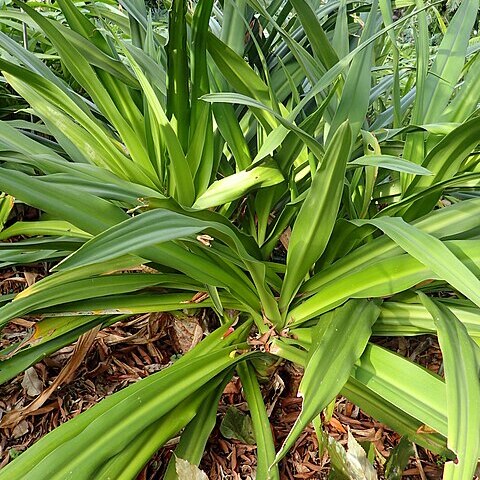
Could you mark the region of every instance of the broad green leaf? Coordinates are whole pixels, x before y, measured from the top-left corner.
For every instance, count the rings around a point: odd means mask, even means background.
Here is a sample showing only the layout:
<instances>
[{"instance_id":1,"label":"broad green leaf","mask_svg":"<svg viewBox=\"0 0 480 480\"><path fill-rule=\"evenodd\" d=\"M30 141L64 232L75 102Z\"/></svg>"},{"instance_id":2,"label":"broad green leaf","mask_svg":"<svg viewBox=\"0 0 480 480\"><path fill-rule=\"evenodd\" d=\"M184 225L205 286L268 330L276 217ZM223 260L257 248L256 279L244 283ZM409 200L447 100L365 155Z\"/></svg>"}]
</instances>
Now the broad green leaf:
<instances>
[{"instance_id":1,"label":"broad green leaf","mask_svg":"<svg viewBox=\"0 0 480 480\"><path fill-rule=\"evenodd\" d=\"M447 397L446 404L448 419L448 446L457 454L457 463L447 462L445 466L444 479L449 480L471 479L475 474L480 456L480 411L477 407L480 403L480 381L479 377L480 367L478 359L480 358L480 347L473 342L462 324L451 311L446 308L440 303L421 294L420 298L432 316L438 329L438 337L443 356Z\"/></svg>"},{"instance_id":2,"label":"broad green leaf","mask_svg":"<svg viewBox=\"0 0 480 480\"><path fill-rule=\"evenodd\" d=\"M184 310L195 311L201 308L214 308L214 303L209 297L200 302L195 299L196 294L193 290L189 293L168 293L164 294L154 293L137 293L133 295L111 295L107 297L95 298L45 308L44 313L47 315L57 315L61 316L70 315L132 315L144 313L164 312L179 311ZM228 294L222 294L222 303L225 308L230 308L235 310L249 312L248 308ZM169 286L179 288L185 287L177 281ZM196 293L200 290L196 288Z\"/></svg>"},{"instance_id":3,"label":"broad green leaf","mask_svg":"<svg viewBox=\"0 0 480 480\"><path fill-rule=\"evenodd\" d=\"M426 334L433 334L437 331L434 322L428 311L423 305L415 303L405 303L394 301L389 301L382 304L380 316L375 324L373 329L375 335L390 336L402 336ZM442 300L442 302L465 326L470 336L480 344L480 309L476 307L471 303L466 301L450 301Z\"/></svg>"},{"instance_id":4,"label":"broad green leaf","mask_svg":"<svg viewBox=\"0 0 480 480\"><path fill-rule=\"evenodd\" d=\"M440 278L448 282L453 287L457 289L478 306L480 307L480 281L474 273L440 240L431 235L422 231L407 223L398 217L384 217L367 221L380 229L393 240L410 255L417 259L434 272Z\"/></svg>"},{"instance_id":5,"label":"broad green leaf","mask_svg":"<svg viewBox=\"0 0 480 480\"><path fill-rule=\"evenodd\" d=\"M385 466L385 476L386 480L401 480L403 472L410 461L410 457L414 454L412 443L406 437L402 437L399 442L392 450Z\"/></svg>"},{"instance_id":6,"label":"broad green leaf","mask_svg":"<svg viewBox=\"0 0 480 480\"><path fill-rule=\"evenodd\" d=\"M239 55L243 54L245 46L245 16L246 0L240 0L235 2L228 0L224 3L221 36L221 40L227 45L236 53Z\"/></svg>"},{"instance_id":7,"label":"broad green leaf","mask_svg":"<svg viewBox=\"0 0 480 480\"><path fill-rule=\"evenodd\" d=\"M0 231L2 231L7 220L14 205L14 199L12 196L1 194L0 199ZM6 238L4 232L0 233Z\"/></svg>"},{"instance_id":8,"label":"broad green leaf","mask_svg":"<svg viewBox=\"0 0 480 480\"><path fill-rule=\"evenodd\" d=\"M199 465L203 455L207 441L216 424L218 403L226 385L231 380L231 372L225 376L224 380L218 387L208 394L199 407L195 416L183 431L179 442L169 462L168 467L165 473L164 480L178 480L175 467L175 458L182 458L195 465Z\"/></svg>"},{"instance_id":9,"label":"broad green leaf","mask_svg":"<svg viewBox=\"0 0 480 480\"><path fill-rule=\"evenodd\" d=\"M340 101L328 131L327 144L333 140L333 136L343 123L348 120L351 130L351 134L354 140L355 140L365 120L369 102L369 94L371 86L371 72L373 43L369 42L375 32L376 24L376 19L378 15L378 1L374 0L362 33L359 43L367 43L366 48L361 50L353 59L347 74Z\"/></svg>"},{"instance_id":10,"label":"broad green leaf","mask_svg":"<svg viewBox=\"0 0 480 480\"><path fill-rule=\"evenodd\" d=\"M162 283L162 274L157 275L153 274L126 274L122 275L112 275L76 281L44 290L34 295L23 296L6 305L0 309L0 327L11 319L34 310L64 303L90 298L99 297L136 291Z\"/></svg>"},{"instance_id":11,"label":"broad green leaf","mask_svg":"<svg viewBox=\"0 0 480 480\"><path fill-rule=\"evenodd\" d=\"M55 480L63 478L74 470L79 472L79 479L87 479L110 458L128 446L131 441L147 427L170 411L219 373L228 368L244 357L230 355L235 351L234 347L217 348L215 352L199 355L201 349L192 349L193 355L185 356L183 361L178 361L170 367L139 382L107 398L79 416L55 430L38 442L28 456L20 457L0 472L0 479L15 478Z\"/></svg>"},{"instance_id":12,"label":"broad green leaf","mask_svg":"<svg viewBox=\"0 0 480 480\"><path fill-rule=\"evenodd\" d=\"M434 176L426 176L416 177L409 186L405 194L406 195L417 192L427 187L444 180L454 177L458 172L464 159L470 154L477 144L480 137L480 117L475 117L470 120L460 125L443 138L428 154L421 165L432 172ZM429 203L429 207L428 212L431 208Z\"/></svg>"},{"instance_id":13,"label":"broad green leaf","mask_svg":"<svg viewBox=\"0 0 480 480\"><path fill-rule=\"evenodd\" d=\"M459 7L448 27L447 32L439 46L437 55L425 82L425 93L423 101L423 123L435 122L441 115L453 92L464 64L469 38L477 16L478 16L479 0L466 0L461 2Z\"/></svg>"},{"instance_id":14,"label":"broad green leaf","mask_svg":"<svg viewBox=\"0 0 480 480\"><path fill-rule=\"evenodd\" d=\"M348 166L353 165L364 165L375 166L391 170L419 175L433 175L430 171L425 168L407 160L401 158L388 155L367 155L356 159L348 163Z\"/></svg>"},{"instance_id":15,"label":"broad green leaf","mask_svg":"<svg viewBox=\"0 0 480 480\"><path fill-rule=\"evenodd\" d=\"M312 185L298 215L292 231L287 254L287 268L279 301L280 310L285 315L288 307L299 288L305 276L324 251L332 232L340 203L343 187L346 164L351 150L352 139L350 127L346 121L336 132L312 181Z\"/></svg>"},{"instance_id":16,"label":"broad green leaf","mask_svg":"<svg viewBox=\"0 0 480 480\"><path fill-rule=\"evenodd\" d=\"M168 413L147 427L128 444L123 450L112 457L99 469L95 473L95 477L100 480L108 480L114 478L120 480L129 480L137 477L148 462L159 448L180 432L183 427L196 416L211 390L219 384L219 378L214 378L205 385L201 392L197 392L184 400Z\"/></svg>"},{"instance_id":17,"label":"broad green leaf","mask_svg":"<svg viewBox=\"0 0 480 480\"><path fill-rule=\"evenodd\" d=\"M284 177L273 160L250 170L245 170L216 181L197 199L193 206L195 209L205 209L224 204L240 198L254 188L262 188L278 184L284 181Z\"/></svg>"},{"instance_id":18,"label":"broad green leaf","mask_svg":"<svg viewBox=\"0 0 480 480\"><path fill-rule=\"evenodd\" d=\"M31 177L23 173L0 168L0 188L8 193L30 205L57 216L83 230L89 233L96 234L113 225L127 219L128 215L119 208L104 200L89 194L71 189L64 189L57 186L44 183L35 177Z\"/></svg>"},{"instance_id":19,"label":"broad green leaf","mask_svg":"<svg viewBox=\"0 0 480 480\"><path fill-rule=\"evenodd\" d=\"M42 235L63 236L67 236L86 239L91 238L91 235L76 227L68 222L57 220L44 220L46 221L17 222L0 233L0 240L5 240L11 237L19 235L36 236Z\"/></svg>"},{"instance_id":20,"label":"broad green leaf","mask_svg":"<svg viewBox=\"0 0 480 480\"><path fill-rule=\"evenodd\" d=\"M157 97L153 88L138 65L126 49L125 53L141 85L156 125L164 141L169 154L171 164L169 169L171 176L171 183L169 193L174 195L176 199L186 206L190 206L193 202L194 196L194 189L191 169L188 164L181 144Z\"/></svg>"},{"instance_id":21,"label":"broad green leaf","mask_svg":"<svg viewBox=\"0 0 480 480\"><path fill-rule=\"evenodd\" d=\"M270 423L266 409L266 407L255 371L250 363L240 363L237 368L241 381L247 403L250 411L253 427L254 439L257 446L257 477L269 480L279 480L279 472L277 466L269 467L275 462L275 447L272 435Z\"/></svg>"},{"instance_id":22,"label":"broad green leaf","mask_svg":"<svg viewBox=\"0 0 480 480\"><path fill-rule=\"evenodd\" d=\"M409 254L403 254L367 262L360 266L353 267L351 271L343 272L343 268L337 270L334 263L329 269L329 275L316 285L319 292L303 300L289 311L287 323L294 325L302 323L343 303L349 298L360 298L387 297L406 290L427 280L435 280L441 277ZM457 262L463 262L463 268L470 269L475 269L480 259L479 241L461 240L463 241L446 241L445 245L457 258ZM342 262L342 267L347 266L348 262Z\"/></svg>"},{"instance_id":23,"label":"broad green leaf","mask_svg":"<svg viewBox=\"0 0 480 480\"><path fill-rule=\"evenodd\" d=\"M22 7L42 29L55 46L68 69L77 80L90 95L98 108L102 110L118 131L132 158L152 179L156 179L156 173L141 139L124 117L110 95L107 89L88 62L80 53L71 42L66 41L56 23L49 20L22 2L18 2Z\"/></svg>"},{"instance_id":24,"label":"broad green leaf","mask_svg":"<svg viewBox=\"0 0 480 480\"><path fill-rule=\"evenodd\" d=\"M236 53L214 35L210 34L207 41L207 47L209 52L222 74L231 86L240 93L250 97L272 108L270 95L268 87L247 63ZM264 124L265 128L275 128L278 124L270 113L259 110L255 113Z\"/></svg>"},{"instance_id":25,"label":"broad green leaf","mask_svg":"<svg viewBox=\"0 0 480 480\"><path fill-rule=\"evenodd\" d=\"M187 7L186 2L182 0L173 0L169 12L169 20L168 24L169 32L169 39L166 47L167 59L167 115L174 123L179 142L184 152L186 152L188 147L190 120L190 109L189 74L187 50L187 32L185 19Z\"/></svg>"},{"instance_id":26,"label":"broad green leaf","mask_svg":"<svg viewBox=\"0 0 480 480\"><path fill-rule=\"evenodd\" d=\"M337 63L338 57L334 49L328 39L326 34L314 12L308 3L301 0L290 0L293 6L305 31L305 33L309 41L314 54L320 59L326 70L332 67Z\"/></svg>"},{"instance_id":27,"label":"broad green leaf","mask_svg":"<svg viewBox=\"0 0 480 480\"><path fill-rule=\"evenodd\" d=\"M55 268L59 270L64 270L105 261L133 252L137 252L144 247L158 244L181 238L192 236L209 227L208 222L185 216L175 212L156 209L130 218L95 237L84 245L72 255Z\"/></svg>"},{"instance_id":28,"label":"broad green leaf","mask_svg":"<svg viewBox=\"0 0 480 480\"><path fill-rule=\"evenodd\" d=\"M343 306L326 314L320 318L314 334L314 340L310 349L304 375L299 387L299 394L303 399L302 410L276 457L276 463L286 454L303 430L326 406L340 391L347 380L354 365L363 352L371 335L371 328L379 313L378 307L372 302L361 300L351 300ZM331 362L332 355L335 355L335 363Z\"/></svg>"},{"instance_id":29,"label":"broad green leaf","mask_svg":"<svg viewBox=\"0 0 480 480\"><path fill-rule=\"evenodd\" d=\"M371 390L432 429L446 436L447 432L447 418L445 406L446 396L445 384L442 379L416 364L386 349L369 344L352 373L353 377L368 386Z\"/></svg>"}]
</instances>

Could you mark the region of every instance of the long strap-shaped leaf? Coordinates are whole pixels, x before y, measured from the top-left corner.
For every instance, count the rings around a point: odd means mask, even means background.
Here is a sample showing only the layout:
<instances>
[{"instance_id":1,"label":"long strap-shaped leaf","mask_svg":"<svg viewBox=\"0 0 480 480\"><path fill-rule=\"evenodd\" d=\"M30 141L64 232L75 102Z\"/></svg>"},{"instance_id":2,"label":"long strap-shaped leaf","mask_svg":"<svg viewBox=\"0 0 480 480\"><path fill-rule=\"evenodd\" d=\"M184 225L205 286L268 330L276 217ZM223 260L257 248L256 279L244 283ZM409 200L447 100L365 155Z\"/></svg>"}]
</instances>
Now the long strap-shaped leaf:
<instances>
[{"instance_id":1,"label":"long strap-shaped leaf","mask_svg":"<svg viewBox=\"0 0 480 480\"><path fill-rule=\"evenodd\" d=\"M474 475L480 455L480 381L479 377L480 363L480 349L469 336L464 325L458 320L452 312L436 301L420 293L422 302L429 311L433 318L437 327L437 333L444 360L447 397L448 434L448 445L457 455L457 463L449 462L445 464L444 480L462 480L471 479Z\"/></svg>"},{"instance_id":2,"label":"long strap-shaped leaf","mask_svg":"<svg viewBox=\"0 0 480 480\"><path fill-rule=\"evenodd\" d=\"M407 196L420 191L425 188L447 179L452 178L459 170L462 163L478 143L480 138L480 118L475 117L459 126L447 135L431 150L422 163L422 166L433 172L433 176L416 176L404 194ZM427 205L428 211L430 211L436 200L434 195L434 202Z\"/></svg>"},{"instance_id":3,"label":"long strap-shaped leaf","mask_svg":"<svg viewBox=\"0 0 480 480\"><path fill-rule=\"evenodd\" d=\"M169 193L174 195L179 202L185 205L189 206L193 203L194 195L194 188L191 170L187 162L181 143L168 119L152 86L149 82L137 63L131 55L125 49L125 53L141 85L145 95L146 101L151 109L152 113L152 117L155 121L155 125L162 136L170 157L170 164L171 183L169 186Z\"/></svg>"},{"instance_id":4,"label":"long strap-shaped leaf","mask_svg":"<svg viewBox=\"0 0 480 480\"><path fill-rule=\"evenodd\" d=\"M383 257L397 255L400 251L399 247L389 238L385 236L380 236L365 245L358 248L314 276L301 288L301 292L310 292L317 291L325 284L332 280L349 274L356 269L367 266L373 262ZM438 209L414 223L415 227L420 229L438 238L448 237L453 238L478 226L478 215L480 215L480 199L473 199L454 204L447 208Z\"/></svg>"},{"instance_id":5,"label":"long strap-shaped leaf","mask_svg":"<svg viewBox=\"0 0 480 480\"><path fill-rule=\"evenodd\" d=\"M244 362L239 364L237 368L251 415L257 447L257 478L261 478L267 480L279 480L279 472L276 464L270 469L270 465L275 461L275 449L269 420L264 401L254 369L250 363Z\"/></svg>"},{"instance_id":6,"label":"long strap-shaped leaf","mask_svg":"<svg viewBox=\"0 0 480 480\"><path fill-rule=\"evenodd\" d=\"M371 71L373 43L368 43L368 46L357 54L353 60L347 75L341 98L334 117L332 121L328 137L328 141L332 140L332 135L343 121L349 120L352 130L352 135L355 140L365 119L369 103L369 96L371 84ZM377 24L376 20L378 15L378 5L377 0L373 2L359 43L368 42L374 33Z\"/></svg>"},{"instance_id":7,"label":"long strap-shaped leaf","mask_svg":"<svg viewBox=\"0 0 480 480\"><path fill-rule=\"evenodd\" d=\"M64 479L68 474L69 468L73 468L78 479L91 478L94 471L115 454L124 449L141 431L173 409L184 399L196 391L221 371L228 370L236 361L243 360L242 355L234 359L232 353L235 349L230 338L239 339L244 333L241 325L233 334L222 338L230 325L225 325L214 332L170 367L138 382L105 399L92 408L59 427L37 442L30 450L29 456L21 457L0 472L0 480L16 478L41 480ZM126 412L134 414L131 418ZM96 448L102 443L102 448Z\"/></svg>"},{"instance_id":8,"label":"long strap-shaped leaf","mask_svg":"<svg viewBox=\"0 0 480 480\"><path fill-rule=\"evenodd\" d=\"M382 304L381 313L374 326L373 331L375 335L384 336L399 336L429 334L433 334L437 331L434 322L428 311L423 305L414 303L406 303L394 301L387 301ZM472 338L480 345L480 309L476 307L468 301L445 301L441 301L465 326L471 338Z\"/></svg>"},{"instance_id":9,"label":"long strap-shaped leaf","mask_svg":"<svg viewBox=\"0 0 480 480\"><path fill-rule=\"evenodd\" d=\"M463 0L454 16L440 45L433 66L426 79L424 101L423 107L424 111L423 122L428 123L436 121L448 102L453 92L464 64L471 31L478 16L479 0Z\"/></svg>"},{"instance_id":10,"label":"long strap-shaped leaf","mask_svg":"<svg viewBox=\"0 0 480 480\"><path fill-rule=\"evenodd\" d=\"M408 253L433 271L441 278L449 283L453 287L457 289L478 306L480 307L480 281L472 271L450 250L445 245L442 241L422 231L407 223L402 219L398 217L385 217L367 221L380 229Z\"/></svg>"},{"instance_id":11,"label":"long strap-shaped leaf","mask_svg":"<svg viewBox=\"0 0 480 480\"><path fill-rule=\"evenodd\" d=\"M379 313L378 307L372 302L365 300L350 300L343 306L323 316L320 320L316 329L304 375L299 388L299 393L303 398L302 410L293 427L276 457L276 462L283 458L306 426L337 395L347 380L354 365L363 352L371 335L371 328Z\"/></svg>"},{"instance_id":12,"label":"long strap-shaped leaf","mask_svg":"<svg viewBox=\"0 0 480 480\"><path fill-rule=\"evenodd\" d=\"M350 155L352 140L351 132L348 122L344 122L339 128L332 139L320 166L314 176L310 190L301 208L291 234L287 257L287 267L279 302L280 311L285 315L289 305L300 286L305 276L324 251L333 229L340 203L343 188L346 163Z\"/></svg>"},{"instance_id":13,"label":"long strap-shaped leaf","mask_svg":"<svg viewBox=\"0 0 480 480\"><path fill-rule=\"evenodd\" d=\"M55 22L52 22L27 5L19 1L17 2L32 18L39 25L55 46L68 69L76 79L89 93L95 103L103 112L116 128L129 151L132 158L139 165L152 175L153 180L156 174L149 159L141 138L137 134L119 111L115 103L107 90L89 63L79 52L72 43L69 43L61 33Z\"/></svg>"},{"instance_id":14,"label":"long strap-shaped leaf","mask_svg":"<svg viewBox=\"0 0 480 480\"><path fill-rule=\"evenodd\" d=\"M440 279L441 277L421 262L408 254L404 254L371 262L351 272L339 275L322 286L318 293L302 301L289 312L288 323L292 325L298 324L325 312L339 305L349 298L362 298L385 297L404 291L426 280ZM461 241L449 241L444 244L471 269L480 261L479 240L463 240Z\"/></svg>"},{"instance_id":15,"label":"long strap-shaped leaf","mask_svg":"<svg viewBox=\"0 0 480 480\"><path fill-rule=\"evenodd\" d=\"M204 399L201 406L197 409L197 413L195 417L185 428L180 438L180 441L171 458L164 476L164 480L178 480L175 467L175 461L177 457L188 461L192 464L199 465L203 455L207 441L211 433L215 426L217 418L217 410L220 399L226 385L231 378L233 372L229 372L220 386L210 392Z\"/></svg>"},{"instance_id":16,"label":"long strap-shaped leaf","mask_svg":"<svg viewBox=\"0 0 480 480\"><path fill-rule=\"evenodd\" d=\"M32 206L54 214L61 218L75 224L75 226L89 233L96 234L113 225L127 219L128 215L115 205L93 195L70 188L69 189L43 183L37 178L28 176L24 173L2 168L0 172L0 189Z\"/></svg>"},{"instance_id":17,"label":"long strap-shaped leaf","mask_svg":"<svg viewBox=\"0 0 480 480\"><path fill-rule=\"evenodd\" d=\"M435 432L431 432L424 426L431 423L432 415L443 423L443 432L447 430L445 409L440 408L440 419L437 412L429 411L429 406L431 399L430 392L438 392L441 387L440 401L445 398L445 384L441 379L406 359L375 345L369 344L354 368L347 382L341 390L341 394L357 405L370 415L389 426L398 432L408 436L414 442L436 453L451 458L455 457L447 447L445 437ZM307 351L287 343L285 339L275 339L272 343L271 351L281 357L303 366L307 363ZM421 376L423 381L419 381L416 388L411 389L410 375ZM398 367L402 372L393 374L391 365L399 362L404 365ZM419 401L425 408L417 408ZM402 405L398 405L399 398L403 400ZM403 395L407 390L409 395ZM373 362L371 355L374 351ZM445 406L445 402L439 404Z\"/></svg>"},{"instance_id":18,"label":"long strap-shaped leaf","mask_svg":"<svg viewBox=\"0 0 480 480\"><path fill-rule=\"evenodd\" d=\"M0 309L0 326L2 326L11 319L34 310L64 303L92 298L95 298L135 291L161 284L165 280L169 281L168 274L166 279L162 274L145 274L133 274L111 275L85 279L72 282L65 285L58 285L42 291L33 296L24 296L13 301Z\"/></svg>"}]
</instances>

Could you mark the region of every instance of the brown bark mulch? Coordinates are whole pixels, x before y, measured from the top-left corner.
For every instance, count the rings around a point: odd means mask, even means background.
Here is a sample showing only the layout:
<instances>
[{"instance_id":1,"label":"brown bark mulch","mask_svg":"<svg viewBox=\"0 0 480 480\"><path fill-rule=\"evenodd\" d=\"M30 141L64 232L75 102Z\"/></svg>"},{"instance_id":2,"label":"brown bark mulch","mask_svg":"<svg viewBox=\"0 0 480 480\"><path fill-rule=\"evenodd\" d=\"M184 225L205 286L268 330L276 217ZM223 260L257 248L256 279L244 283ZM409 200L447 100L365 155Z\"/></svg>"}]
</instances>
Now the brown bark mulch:
<instances>
[{"instance_id":1,"label":"brown bark mulch","mask_svg":"<svg viewBox=\"0 0 480 480\"><path fill-rule=\"evenodd\" d=\"M196 342L202 333L202 322L194 318L177 319L171 315L154 314L134 317L97 332L91 341L80 362L65 381L41 405L15 425L0 430L0 469L44 435L62 423L84 411L109 395L167 366L173 357ZM200 466L212 480L223 479L242 480L255 479L255 446L224 438L220 432L219 425L228 407L233 405L242 411L247 411L239 378L233 378L226 388L219 404L216 427L212 433ZM345 445L349 428L358 441L373 443L375 450L377 471L382 479L382 466L400 437L387 427L371 418L343 397L338 397L332 418L326 425L328 433ZM0 386L0 417L29 404L44 392L80 349L71 345L37 363L25 381L25 373ZM301 399L295 395L302 373L291 364L286 363L275 372L271 381L263 386L271 413L270 417L275 440L278 447L288 433L301 409ZM280 466L282 479L327 479L329 471L328 455L319 456L317 439L313 429L308 427ZM379 343L410 358L435 371L441 367L440 349L433 336L410 338L378 339ZM442 462L430 453L419 448L403 475L406 480L433 480L442 478ZM174 438L166 447L160 450L137 477L142 480L161 479L176 443ZM0 280L3 293L19 291L39 276L37 272L7 272ZM3 330L0 348L23 337L33 324L28 320L18 320Z\"/></svg>"}]
</instances>

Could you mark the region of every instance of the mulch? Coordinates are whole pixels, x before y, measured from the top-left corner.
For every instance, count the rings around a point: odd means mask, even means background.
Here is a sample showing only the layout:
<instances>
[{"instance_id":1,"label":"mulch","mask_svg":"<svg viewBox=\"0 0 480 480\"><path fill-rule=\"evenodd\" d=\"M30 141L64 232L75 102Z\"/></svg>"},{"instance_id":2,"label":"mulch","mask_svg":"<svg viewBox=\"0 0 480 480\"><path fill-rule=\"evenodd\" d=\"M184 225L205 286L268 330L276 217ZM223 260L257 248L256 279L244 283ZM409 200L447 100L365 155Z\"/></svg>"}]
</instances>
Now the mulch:
<instances>
[{"instance_id":1,"label":"mulch","mask_svg":"<svg viewBox=\"0 0 480 480\"><path fill-rule=\"evenodd\" d=\"M41 407L14 427L0 430L0 468L6 464L55 427L84 411L109 395L165 367L198 336L198 328L204 326L204 319L185 317L179 319L167 314L148 314L134 317L99 331L90 349L69 383L60 386ZM220 432L219 425L227 409L232 406L247 412L240 381L235 376L225 389L218 407L217 424L210 438L200 466L212 480L221 479L244 480L255 478L255 446L224 438ZM329 434L341 443L346 445L348 428L359 442L371 442L375 448L377 471L382 479L383 465L391 451L400 439L399 435L367 415L343 397L338 397L332 418L326 425ZM281 444L301 410L301 400L296 395L302 372L290 363L285 363L277 369L270 382L263 386L269 409L272 429L277 446ZM317 439L312 427L308 427L280 465L282 479L327 479L329 472L329 461L326 454L319 457ZM414 360L437 373L441 367L441 352L434 336L421 337L376 339L378 343ZM403 475L406 480L434 480L442 477L442 465L438 458L419 447ZM25 374L21 374L0 387L0 416L13 409L25 406L34 400L21 384ZM72 356L75 346L68 346L35 365L34 371L43 388L47 388ZM175 439L159 451L138 476L142 480L161 479L176 443ZM0 277L2 293L19 291L36 278L21 271L11 271ZM26 335L31 324L28 319L7 325L2 334L0 347L4 347Z\"/></svg>"}]
</instances>

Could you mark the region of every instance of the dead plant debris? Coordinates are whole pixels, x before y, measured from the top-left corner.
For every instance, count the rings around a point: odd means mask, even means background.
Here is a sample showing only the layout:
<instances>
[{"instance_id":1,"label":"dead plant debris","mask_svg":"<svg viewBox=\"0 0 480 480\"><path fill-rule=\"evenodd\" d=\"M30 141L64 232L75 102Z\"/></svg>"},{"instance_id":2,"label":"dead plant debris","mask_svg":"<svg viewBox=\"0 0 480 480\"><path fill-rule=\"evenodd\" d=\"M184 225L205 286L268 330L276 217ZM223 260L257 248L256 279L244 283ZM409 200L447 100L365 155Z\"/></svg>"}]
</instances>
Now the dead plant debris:
<instances>
[{"instance_id":1,"label":"dead plant debris","mask_svg":"<svg viewBox=\"0 0 480 480\"><path fill-rule=\"evenodd\" d=\"M86 410L107 396L169 365L172 360L196 344L208 328L206 318L177 317L167 314L153 314L134 317L97 332L93 338L82 338L76 345L65 347L0 387L0 468L17 456L40 438L62 423ZM212 433L200 466L211 480L246 480L255 478L255 446L224 438L218 428L227 409L232 406L242 411L248 411L239 379L235 377L226 386L218 408L217 425ZM377 460L375 465L381 479L383 473L382 464L400 439L399 435L367 415L343 397L338 397L332 418L326 424L327 431L342 444L346 444L348 427L359 442L371 442L374 446ZM293 365L286 363L279 367L263 387L276 444L281 445L301 410L301 400L296 395L302 372ZM313 428L307 428L281 465L281 479L327 479L329 471L329 461L326 454L319 457L317 439ZM441 352L434 336L378 338L378 343L411 359L438 373L442 371ZM440 479L442 475L442 462L432 454L419 448L404 473L405 480ZM159 451L138 476L139 480L162 479L176 442L172 441ZM31 320L20 319L3 330L0 345L4 347L22 338L33 324ZM11 272L0 277L4 293L22 290L32 280L19 272Z\"/></svg>"}]
</instances>

